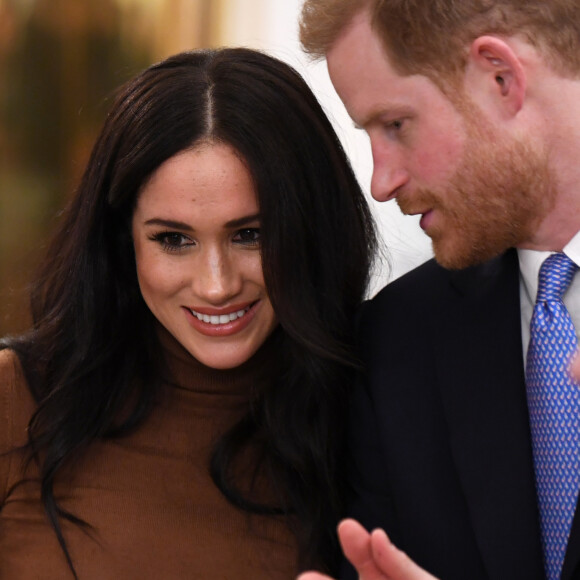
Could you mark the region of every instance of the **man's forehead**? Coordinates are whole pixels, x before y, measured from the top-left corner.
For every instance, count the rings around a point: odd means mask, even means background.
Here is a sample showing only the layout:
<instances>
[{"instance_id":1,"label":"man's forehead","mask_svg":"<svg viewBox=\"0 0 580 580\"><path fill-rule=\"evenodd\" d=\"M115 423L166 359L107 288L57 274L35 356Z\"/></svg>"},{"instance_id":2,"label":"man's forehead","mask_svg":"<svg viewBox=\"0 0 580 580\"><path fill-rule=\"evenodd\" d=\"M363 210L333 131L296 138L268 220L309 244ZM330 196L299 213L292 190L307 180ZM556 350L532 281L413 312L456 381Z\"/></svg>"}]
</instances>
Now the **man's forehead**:
<instances>
[{"instance_id":1,"label":"man's forehead","mask_svg":"<svg viewBox=\"0 0 580 580\"><path fill-rule=\"evenodd\" d=\"M371 18L370 11L363 5L360 9L356 10L351 17L345 24L339 32L328 50L327 56L332 53L337 44L339 45L344 43L346 39L350 38L354 35L356 36L357 32L362 29L368 33L373 33L371 23Z\"/></svg>"},{"instance_id":2,"label":"man's forehead","mask_svg":"<svg viewBox=\"0 0 580 580\"><path fill-rule=\"evenodd\" d=\"M391 65L379 39L374 35L369 35L370 27L360 20L339 38L327 55L329 75L336 91L346 107L349 114L357 126L365 127L377 119L386 115L409 114L412 108L420 105L422 93L433 84L426 78L419 75L400 75Z\"/></svg>"}]
</instances>

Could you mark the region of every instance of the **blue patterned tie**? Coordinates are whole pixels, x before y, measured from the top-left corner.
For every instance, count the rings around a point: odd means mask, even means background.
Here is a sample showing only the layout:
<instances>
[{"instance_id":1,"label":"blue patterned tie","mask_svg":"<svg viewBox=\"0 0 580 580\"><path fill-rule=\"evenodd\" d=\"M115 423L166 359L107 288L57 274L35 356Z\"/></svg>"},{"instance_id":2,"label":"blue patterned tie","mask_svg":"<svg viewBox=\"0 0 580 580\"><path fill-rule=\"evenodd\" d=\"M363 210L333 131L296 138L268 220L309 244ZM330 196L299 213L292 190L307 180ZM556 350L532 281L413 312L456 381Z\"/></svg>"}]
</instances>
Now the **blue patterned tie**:
<instances>
[{"instance_id":1,"label":"blue patterned tie","mask_svg":"<svg viewBox=\"0 0 580 580\"><path fill-rule=\"evenodd\" d=\"M530 327L530 340L527 357L526 375L528 403L533 446L537 490L540 514L546 573L548 580L559 580L575 509L580 481L580 398L579 387L570 379L567 370L570 359L578 347L574 326L562 298L578 267L563 253L549 255L540 268L538 292Z\"/></svg>"}]
</instances>

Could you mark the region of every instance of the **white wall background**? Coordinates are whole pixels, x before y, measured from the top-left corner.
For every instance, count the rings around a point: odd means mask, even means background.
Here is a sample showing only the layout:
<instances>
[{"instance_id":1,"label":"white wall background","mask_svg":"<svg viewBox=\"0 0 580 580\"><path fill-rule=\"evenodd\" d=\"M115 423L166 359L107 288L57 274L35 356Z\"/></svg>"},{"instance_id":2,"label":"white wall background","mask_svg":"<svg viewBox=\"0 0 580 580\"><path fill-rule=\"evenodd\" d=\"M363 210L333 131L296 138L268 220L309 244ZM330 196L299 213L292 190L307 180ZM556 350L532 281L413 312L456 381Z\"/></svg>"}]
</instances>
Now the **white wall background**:
<instances>
[{"instance_id":1,"label":"white wall background","mask_svg":"<svg viewBox=\"0 0 580 580\"><path fill-rule=\"evenodd\" d=\"M224 44L240 45L263 49L294 66L306 79L331 119L353 164L354 169L375 213L387 252L387 263L376 274L371 293L432 256L431 244L427 236L423 233L418 224L419 217L402 216L395 202L379 203L371 199L368 193L372 168L372 162L369 143L365 133L355 129L343 106L335 92L329 79L325 62L313 63L301 50L298 39L298 19L303 0L230 0L224 34Z\"/></svg>"}]
</instances>

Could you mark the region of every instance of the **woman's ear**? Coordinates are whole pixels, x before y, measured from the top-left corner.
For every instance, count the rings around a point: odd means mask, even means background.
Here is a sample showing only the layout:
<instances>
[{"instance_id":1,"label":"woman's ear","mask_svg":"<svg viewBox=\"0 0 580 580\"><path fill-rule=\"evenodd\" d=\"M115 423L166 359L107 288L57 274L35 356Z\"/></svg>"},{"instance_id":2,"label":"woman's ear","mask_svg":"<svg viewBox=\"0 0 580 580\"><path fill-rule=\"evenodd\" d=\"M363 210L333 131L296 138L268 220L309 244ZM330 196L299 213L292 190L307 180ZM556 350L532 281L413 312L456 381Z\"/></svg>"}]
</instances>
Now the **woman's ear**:
<instances>
[{"instance_id":1,"label":"woman's ear","mask_svg":"<svg viewBox=\"0 0 580 580\"><path fill-rule=\"evenodd\" d=\"M464 82L464 88L467 94L477 103L491 114L495 112L501 118L508 118L516 115L523 106L526 90L526 77L523 65L517 54L507 42L500 38L492 36L481 36L474 40L470 48Z\"/></svg>"}]
</instances>

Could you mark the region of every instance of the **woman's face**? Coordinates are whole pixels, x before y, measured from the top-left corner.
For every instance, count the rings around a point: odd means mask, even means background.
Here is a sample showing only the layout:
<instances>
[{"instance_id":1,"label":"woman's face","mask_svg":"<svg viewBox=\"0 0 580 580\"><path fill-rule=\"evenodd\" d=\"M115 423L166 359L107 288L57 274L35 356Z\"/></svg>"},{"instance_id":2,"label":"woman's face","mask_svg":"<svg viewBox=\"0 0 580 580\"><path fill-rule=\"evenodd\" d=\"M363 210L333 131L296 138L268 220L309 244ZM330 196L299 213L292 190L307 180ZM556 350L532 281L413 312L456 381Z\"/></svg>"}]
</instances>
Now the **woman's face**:
<instances>
[{"instance_id":1,"label":"woman's face","mask_svg":"<svg viewBox=\"0 0 580 580\"><path fill-rule=\"evenodd\" d=\"M265 287L260 256L260 215L253 182L247 168L230 146L223 144L203 144L193 149L181 152L164 162L152 175L140 191L132 221L132 231L140 290L147 305L158 320L197 360L210 367L224 369L236 367L250 358L266 340L277 324L274 312Z\"/></svg>"}]
</instances>

